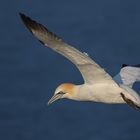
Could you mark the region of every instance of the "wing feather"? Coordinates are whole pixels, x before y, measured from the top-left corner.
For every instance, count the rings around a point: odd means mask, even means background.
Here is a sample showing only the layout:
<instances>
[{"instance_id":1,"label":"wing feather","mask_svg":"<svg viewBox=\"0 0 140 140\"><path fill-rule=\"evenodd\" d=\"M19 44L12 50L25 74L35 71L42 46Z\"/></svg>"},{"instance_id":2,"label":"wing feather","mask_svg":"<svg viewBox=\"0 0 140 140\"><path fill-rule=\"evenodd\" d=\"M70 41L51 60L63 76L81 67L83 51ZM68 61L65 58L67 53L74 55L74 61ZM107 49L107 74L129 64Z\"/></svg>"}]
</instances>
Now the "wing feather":
<instances>
[{"instance_id":1,"label":"wing feather","mask_svg":"<svg viewBox=\"0 0 140 140\"><path fill-rule=\"evenodd\" d=\"M81 73L86 83L92 83L103 82L107 81L110 82L114 82L109 74L108 74L94 61L89 57L83 53L71 46L66 43L59 37L53 33L49 31L46 27L28 17L23 14L20 14L21 18L23 22L26 26L38 40L46 46L52 49L58 53L59 53L71 61L71 62L75 64Z\"/></svg>"},{"instance_id":2,"label":"wing feather","mask_svg":"<svg viewBox=\"0 0 140 140\"><path fill-rule=\"evenodd\" d=\"M123 66L120 71L120 73L115 76L114 79L117 83L122 84L123 84L132 88L133 84L138 81L140 81L140 66L139 68L140 65L138 65L140 64L131 66L123 64Z\"/></svg>"}]
</instances>

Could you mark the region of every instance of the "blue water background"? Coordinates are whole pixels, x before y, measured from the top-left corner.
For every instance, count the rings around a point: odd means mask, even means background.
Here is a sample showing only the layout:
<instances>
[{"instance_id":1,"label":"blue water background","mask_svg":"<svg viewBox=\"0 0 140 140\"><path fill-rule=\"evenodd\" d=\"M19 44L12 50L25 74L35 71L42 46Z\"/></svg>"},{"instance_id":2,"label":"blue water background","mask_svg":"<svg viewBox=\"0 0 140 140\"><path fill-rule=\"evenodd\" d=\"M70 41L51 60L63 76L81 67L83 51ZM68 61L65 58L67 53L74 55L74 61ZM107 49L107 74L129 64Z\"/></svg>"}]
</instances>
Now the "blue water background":
<instances>
[{"instance_id":1,"label":"blue water background","mask_svg":"<svg viewBox=\"0 0 140 140\"><path fill-rule=\"evenodd\" d=\"M50 106L45 105L53 94L54 90L60 83L67 82L71 82L77 84L83 83L83 80L79 72L72 63L62 57L51 50L43 47L26 29L20 19L18 13L22 12L30 16L36 20L46 25L52 31L56 33L60 36L67 42L72 45L76 46L77 49L87 52L92 58L109 72L112 76L118 73L122 63L132 64L136 64L140 63L140 1L134 0L77 0L26 0L22 1L14 0L1 1L0 8L0 86L0 140L140 140L140 111L134 110L126 105L109 105L96 103L78 102L67 100L62 100L55 103ZM135 90L140 93L140 84L136 83L134 86Z\"/></svg>"}]
</instances>

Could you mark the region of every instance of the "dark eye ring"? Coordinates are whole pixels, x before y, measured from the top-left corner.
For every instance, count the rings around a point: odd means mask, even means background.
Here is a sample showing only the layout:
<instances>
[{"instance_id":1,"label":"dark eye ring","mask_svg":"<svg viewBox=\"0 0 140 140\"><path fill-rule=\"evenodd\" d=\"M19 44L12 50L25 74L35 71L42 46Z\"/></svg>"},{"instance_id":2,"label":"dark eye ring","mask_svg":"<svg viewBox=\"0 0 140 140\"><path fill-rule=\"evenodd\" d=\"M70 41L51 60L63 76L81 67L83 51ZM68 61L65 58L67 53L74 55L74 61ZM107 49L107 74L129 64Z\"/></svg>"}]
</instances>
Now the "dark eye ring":
<instances>
[{"instance_id":1,"label":"dark eye ring","mask_svg":"<svg viewBox=\"0 0 140 140\"><path fill-rule=\"evenodd\" d=\"M61 94L65 94L65 93L61 91L57 93L57 95Z\"/></svg>"}]
</instances>

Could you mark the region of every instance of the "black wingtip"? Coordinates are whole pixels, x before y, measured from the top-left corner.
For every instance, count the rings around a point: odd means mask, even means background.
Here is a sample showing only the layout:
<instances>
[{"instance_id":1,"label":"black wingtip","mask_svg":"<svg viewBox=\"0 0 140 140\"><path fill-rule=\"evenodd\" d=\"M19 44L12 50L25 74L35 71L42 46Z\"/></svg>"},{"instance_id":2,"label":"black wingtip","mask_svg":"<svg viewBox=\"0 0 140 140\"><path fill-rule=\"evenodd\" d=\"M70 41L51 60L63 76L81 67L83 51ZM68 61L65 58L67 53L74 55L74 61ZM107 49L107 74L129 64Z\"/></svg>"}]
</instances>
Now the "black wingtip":
<instances>
[{"instance_id":1,"label":"black wingtip","mask_svg":"<svg viewBox=\"0 0 140 140\"><path fill-rule=\"evenodd\" d=\"M29 17L22 13L19 13L21 19L26 27L32 32L32 29L40 28L38 27L41 26L40 24L33 20ZM42 29L44 29L43 26Z\"/></svg>"},{"instance_id":2,"label":"black wingtip","mask_svg":"<svg viewBox=\"0 0 140 140\"><path fill-rule=\"evenodd\" d=\"M140 64L137 64L132 66L136 67L140 68Z\"/></svg>"},{"instance_id":3,"label":"black wingtip","mask_svg":"<svg viewBox=\"0 0 140 140\"><path fill-rule=\"evenodd\" d=\"M122 64L122 67L121 68L127 67L128 66L140 68L140 64L132 65Z\"/></svg>"},{"instance_id":4,"label":"black wingtip","mask_svg":"<svg viewBox=\"0 0 140 140\"><path fill-rule=\"evenodd\" d=\"M20 17L24 17L25 15L24 14L19 12Z\"/></svg>"},{"instance_id":5,"label":"black wingtip","mask_svg":"<svg viewBox=\"0 0 140 140\"><path fill-rule=\"evenodd\" d=\"M19 13L20 17L24 23L29 23L30 20L30 22L33 21L31 18L22 13Z\"/></svg>"},{"instance_id":6,"label":"black wingtip","mask_svg":"<svg viewBox=\"0 0 140 140\"><path fill-rule=\"evenodd\" d=\"M27 26L29 22L31 19L24 14L23 13L19 13L21 19L26 26Z\"/></svg>"},{"instance_id":7,"label":"black wingtip","mask_svg":"<svg viewBox=\"0 0 140 140\"><path fill-rule=\"evenodd\" d=\"M41 32L39 33L46 35L44 36L48 35L50 37L56 39L54 40L62 41L62 39L55 34L48 30L46 27L39 23L29 17L22 13L19 13L20 17L24 24L32 34L34 34L33 31L37 32ZM43 40L42 42L40 38L39 40L42 44ZM38 36L37 38L39 38Z\"/></svg>"},{"instance_id":8,"label":"black wingtip","mask_svg":"<svg viewBox=\"0 0 140 140\"><path fill-rule=\"evenodd\" d=\"M27 28L32 32L32 30L40 30L44 32L49 32L47 28L41 24L37 22L29 17L22 13L19 13L21 19Z\"/></svg>"},{"instance_id":9,"label":"black wingtip","mask_svg":"<svg viewBox=\"0 0 140 140\"><path fill-rule=\"evenodd\" d=\"M24 14L23 13L19 13L20 17L22 20L22 21L26 21L24 20L30 17L28 17Z\"/></svg>"},{"instance_id":10,"label":"black wingtip","mask_svg":"<svg viewBox=\"0 0 140 140\"><path fill-rule=\"evenodd\" d=\"M128 66L127 64L122 64L122 67L121 68Z\"/></svg>"}]
</instances>

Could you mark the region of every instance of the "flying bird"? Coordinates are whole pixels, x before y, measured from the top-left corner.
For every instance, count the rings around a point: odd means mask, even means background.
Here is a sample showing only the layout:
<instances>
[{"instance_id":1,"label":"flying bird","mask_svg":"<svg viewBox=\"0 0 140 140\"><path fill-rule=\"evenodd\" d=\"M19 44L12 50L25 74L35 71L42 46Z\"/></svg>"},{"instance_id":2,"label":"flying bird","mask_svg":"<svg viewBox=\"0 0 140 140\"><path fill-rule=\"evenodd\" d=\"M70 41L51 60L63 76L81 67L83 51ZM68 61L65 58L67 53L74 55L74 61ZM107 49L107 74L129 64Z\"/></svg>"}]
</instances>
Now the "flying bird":
<instances>
[{"instance_id":1,"label":"flying bird","mask_svg":"<svg viewBox=\"0 0 140 140\"><path fill-rule=\"evenodd\" d=\"M140 80L140 68L136 66L131 66L123 65L123 66L119 74L113 78L102 68L92 59L85 53L83 53L78 50L70 45L66 43L59 37L55 34L49 31L46 27L27 16L21 13L20 12L20 16L22 20L25 25L33 35L34 36L45 46L49 48L62 55L68 59L77 67L81 74L84 80L84 82L82 85L78 85L70 83L64 83L57 87L52 98L48 101L48 105L56 101L57 100L65 98L74 100L79 101L89 101L106 103L111 104L127 103L127 104L136 109L140 109L140 96L132 88L133 83Z\"/></svg>"}]
</instances>

